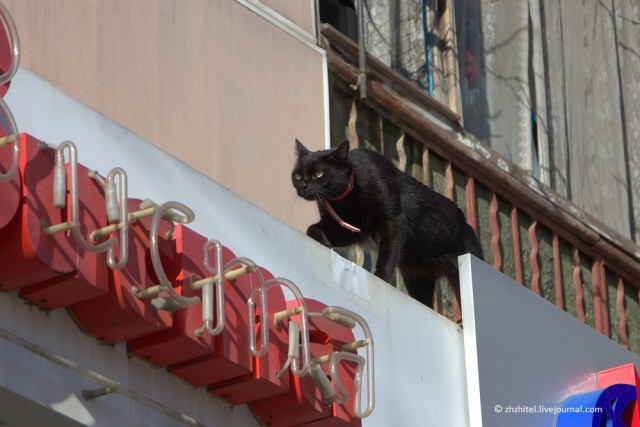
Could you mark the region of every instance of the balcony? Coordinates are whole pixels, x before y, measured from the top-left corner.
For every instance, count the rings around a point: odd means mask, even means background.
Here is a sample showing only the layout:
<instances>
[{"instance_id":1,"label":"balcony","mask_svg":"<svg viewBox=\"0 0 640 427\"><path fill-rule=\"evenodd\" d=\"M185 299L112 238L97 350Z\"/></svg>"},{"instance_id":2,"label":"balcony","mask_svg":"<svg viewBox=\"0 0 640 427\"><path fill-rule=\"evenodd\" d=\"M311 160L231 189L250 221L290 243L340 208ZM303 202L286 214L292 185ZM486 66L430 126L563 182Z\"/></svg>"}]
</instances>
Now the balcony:
<instances>
[{"instance_id":1,"label":"balcony","mask_svg":"<svg viewBox=\"0 0 640 427\"><path fill-rule=\"evenodd\" d=\"M480 238L487 263L631 351L640 354L640 306L638 297L640 282L640 247L580 209L519 167L484 145L462 129L459 117L445 106L435 101L408 81L373 57L367 57L367 98L358 97L358 46L329 25L324 25L320 36L327 53L330 72L331 141L341 141L348 137L353 147L368 147L390 158L399 168L457 203ZM446 285L437 289L437 310L448 318L456 318L459 309ZM345 255L371 270L374 255L351 249Z\"/></svg>"}]
</instances>

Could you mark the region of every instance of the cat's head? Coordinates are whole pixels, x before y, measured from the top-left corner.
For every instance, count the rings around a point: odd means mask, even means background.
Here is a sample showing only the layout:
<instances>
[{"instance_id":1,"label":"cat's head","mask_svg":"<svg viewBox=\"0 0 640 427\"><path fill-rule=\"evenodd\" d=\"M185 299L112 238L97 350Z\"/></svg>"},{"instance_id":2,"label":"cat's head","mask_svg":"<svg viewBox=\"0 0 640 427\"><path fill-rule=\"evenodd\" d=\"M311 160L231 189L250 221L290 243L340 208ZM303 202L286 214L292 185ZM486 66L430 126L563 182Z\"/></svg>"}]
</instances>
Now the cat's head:
<instances>
[{"instance_id":1,"label":"cat's head","mask_svg":"<svg viewBox=\"0 0 640 427\"><path fill-rule=\"evenodd\" d=\"M349 142L345 141L335 149L311 152L300 141L296 139L297 160L291 176L292 182L298 195L306 200L331 199L340 196L348 186L351 175L351 165L349 161Z\"/></svg>"}]
</instances>

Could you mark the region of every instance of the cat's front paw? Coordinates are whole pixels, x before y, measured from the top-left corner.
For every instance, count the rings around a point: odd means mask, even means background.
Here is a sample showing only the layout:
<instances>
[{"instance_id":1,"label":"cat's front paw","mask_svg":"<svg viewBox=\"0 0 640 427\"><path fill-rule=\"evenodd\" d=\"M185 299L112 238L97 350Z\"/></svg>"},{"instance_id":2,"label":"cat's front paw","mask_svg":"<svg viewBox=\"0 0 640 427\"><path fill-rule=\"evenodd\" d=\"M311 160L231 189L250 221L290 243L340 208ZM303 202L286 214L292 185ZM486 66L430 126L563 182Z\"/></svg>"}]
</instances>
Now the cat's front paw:
<instances>
[{"instance_id":1,"label":"cat's front paw","mask_svg":"<svg viewBox=\"0 0 640 427\"><path fill-rule=\"evenodd\" d=\"M322 230L317 224L312 224L307 230L307 235L326 247L331 247L331 244Z\"/></svg>"}]
</instances>

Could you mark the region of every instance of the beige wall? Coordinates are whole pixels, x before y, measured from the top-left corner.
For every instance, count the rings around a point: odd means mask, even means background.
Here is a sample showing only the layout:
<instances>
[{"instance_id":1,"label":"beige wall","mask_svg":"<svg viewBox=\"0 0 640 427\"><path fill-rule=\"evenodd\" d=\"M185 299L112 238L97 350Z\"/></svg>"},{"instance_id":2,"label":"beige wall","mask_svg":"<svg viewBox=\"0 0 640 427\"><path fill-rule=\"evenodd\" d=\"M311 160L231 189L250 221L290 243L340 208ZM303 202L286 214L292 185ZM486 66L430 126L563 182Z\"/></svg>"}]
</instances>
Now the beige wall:
<instances>
[{"instance_id":1,"label":"beige wall","mask_svg":"<svg viewBox=\"0 0 640 427\"><path fill-rule=\"evenodd\" d=\"M314 19L315 0L260 0L263 4L279 13L281 15L295 24L308 33L313 35L315 26Z\"/></svg>"},{"instance_id":2,"label":"beige wall","mask_svg":"<svg viewBox=\"0 0 640 427\"><path fill-rule=\"evenodd\" d=\"M301 41L235 0L3 0L16 21L22 44L22 65L209 176L283 220L303 230L317 215L314 206L301 200L296 201L289 176L294 159L294 138L299 138L313 148L323 148L325 139L323 55L316 47ZM313 31L312 1L276 3L305 31Z\"/></svg>"}]
</instances>

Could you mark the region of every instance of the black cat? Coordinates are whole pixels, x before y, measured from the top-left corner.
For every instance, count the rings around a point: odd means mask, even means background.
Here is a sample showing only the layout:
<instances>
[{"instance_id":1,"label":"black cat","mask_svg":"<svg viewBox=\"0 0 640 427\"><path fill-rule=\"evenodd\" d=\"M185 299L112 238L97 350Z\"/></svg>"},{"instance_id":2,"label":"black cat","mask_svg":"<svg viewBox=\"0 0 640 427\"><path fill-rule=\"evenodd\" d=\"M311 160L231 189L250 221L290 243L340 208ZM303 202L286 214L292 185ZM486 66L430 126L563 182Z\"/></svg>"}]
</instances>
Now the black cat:
<instances>
[{"instance_id":1,"label":"black cat","mask_svg":"<svg viewBox=\"0 0 640 427\"><path fill-rule=\"evenodd\" d=\"M292 181L298 195L307 200L318 202L321 220L308 228L307 235L328 247L340 247L372 241L378 246L378 254L375 275L388 282L392 280L395 267L399 268L410 296L432 308L436 279L446 276L459 301L460 297L457 256L468 252L482 259L482 251L476 235L455 203L396 168L391 161L376 152L365 149L349 150L348 140L333 150L310 152L300 141L296 140L298 158L292 173Z\"/></svg>"}]
</instances>

